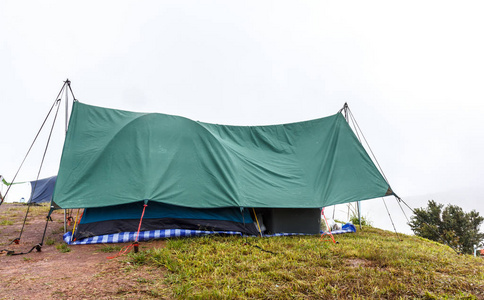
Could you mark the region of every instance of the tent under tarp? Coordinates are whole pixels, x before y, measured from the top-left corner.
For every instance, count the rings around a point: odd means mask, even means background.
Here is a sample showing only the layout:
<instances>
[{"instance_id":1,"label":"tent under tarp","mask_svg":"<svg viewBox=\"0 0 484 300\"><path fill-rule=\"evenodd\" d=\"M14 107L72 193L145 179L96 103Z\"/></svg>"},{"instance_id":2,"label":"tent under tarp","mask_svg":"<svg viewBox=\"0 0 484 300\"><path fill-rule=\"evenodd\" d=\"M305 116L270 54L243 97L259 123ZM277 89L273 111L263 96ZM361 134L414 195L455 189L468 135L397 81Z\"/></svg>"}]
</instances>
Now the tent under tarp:
<instances>
[{"instance_id":1,"label":"tent under tarp","mask_svg":"<svg viewBox=\"0 0 484 300\"><path fill-rule=\"evenodd\" d=\"M252 235L257 235L258 231L248 211L241 212L239 208L225 208L203 209L192 208L169 205L156 202L152 202L146 211L140 230L145 231L160 229L180 229L214 231L230 231L239 232ZM73 239L78 240L89 237L122 232L137 232L140 221L140 214L143 209L143 202L106 207L87 208L84 212Z\"/></svg>"}]
</instances>

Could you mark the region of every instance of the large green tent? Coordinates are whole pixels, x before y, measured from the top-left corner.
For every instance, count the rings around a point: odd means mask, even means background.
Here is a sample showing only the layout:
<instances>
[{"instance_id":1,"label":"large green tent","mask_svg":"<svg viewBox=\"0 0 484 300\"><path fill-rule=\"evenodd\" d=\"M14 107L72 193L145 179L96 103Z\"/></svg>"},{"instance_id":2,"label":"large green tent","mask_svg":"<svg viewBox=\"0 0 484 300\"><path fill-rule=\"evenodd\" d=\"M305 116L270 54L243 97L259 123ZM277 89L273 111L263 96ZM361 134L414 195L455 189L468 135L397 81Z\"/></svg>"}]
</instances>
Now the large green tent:
<instances>
[{"instance_id":1,"label":"large green tent","mask_svg":"<svg viewBox=\"0 0 484 300\"><path fill-rule=\"evenodd\" d=\"M129 204L145 201L194 208L224 208L228 207L273 208L317 208L394 194L366 152L340 112L328 117L302 122L265 126L229 126L204 123L177 116L155 113L141 113L91 106L76 101L73 106L53 199L54 204L61 208L95 208Z\"/></svg>"}]
</instances>

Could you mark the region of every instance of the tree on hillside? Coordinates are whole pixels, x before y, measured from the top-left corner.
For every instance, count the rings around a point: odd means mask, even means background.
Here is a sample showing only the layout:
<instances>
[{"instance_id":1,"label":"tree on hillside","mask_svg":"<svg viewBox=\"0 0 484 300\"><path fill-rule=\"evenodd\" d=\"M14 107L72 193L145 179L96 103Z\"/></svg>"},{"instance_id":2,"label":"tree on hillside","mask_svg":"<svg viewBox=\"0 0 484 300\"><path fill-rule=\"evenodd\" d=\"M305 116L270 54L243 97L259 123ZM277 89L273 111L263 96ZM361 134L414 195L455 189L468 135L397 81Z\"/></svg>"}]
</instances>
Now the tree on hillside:
<instances>
[{"instance_id":1,"label":"tree on hillside","mask_svg":"<svg viewBox=\"0 0 484 300\"><path fill-rule=\"evenodd\" d=\"M447 205L444 209L444 204L439 204L432 200L429 200L427 208L419 208L414 211L415 215L411 217L409 224L414 233L419 236L432 240L450 245L455 249L463 253L472 254L474 250L474 245L480 245L484 240L484 233L479 232L479 226L484 222L484 217L480 216L478 212L474 210L468 213L464 212L461 208L455 205Z\"/></svg>"}]
</instances>

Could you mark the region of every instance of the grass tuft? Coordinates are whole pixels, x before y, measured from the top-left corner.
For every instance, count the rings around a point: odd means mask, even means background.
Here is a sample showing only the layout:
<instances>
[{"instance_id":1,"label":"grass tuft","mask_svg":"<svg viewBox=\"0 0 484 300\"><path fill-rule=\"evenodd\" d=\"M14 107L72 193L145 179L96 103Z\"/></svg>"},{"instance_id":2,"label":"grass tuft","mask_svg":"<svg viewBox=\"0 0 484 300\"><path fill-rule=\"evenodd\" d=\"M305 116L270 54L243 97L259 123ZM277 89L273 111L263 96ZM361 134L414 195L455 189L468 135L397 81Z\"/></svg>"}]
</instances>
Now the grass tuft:
<instances>
[{"instance_id":1,"label":"grass tuft","mask_svg":"<svg viewBox=\"0 0 484 300\"><path fill-rule=\"evenodd\" d=\"M13 221L9 220L1 220L0 223L0 225L13 225L14 223Z\"/></svg>"},{"instance_id":2,"label":"grass tuft","mask_svg":"<svg viewBox=\"0 0 484 300\"><path fill-rule=\"evenodd\" d=\"M56 249L60 252L62 253L66 253L71 251L70 247L67 244L63 243L61 244L56 245Z\"/></svg>"}]
</instances>

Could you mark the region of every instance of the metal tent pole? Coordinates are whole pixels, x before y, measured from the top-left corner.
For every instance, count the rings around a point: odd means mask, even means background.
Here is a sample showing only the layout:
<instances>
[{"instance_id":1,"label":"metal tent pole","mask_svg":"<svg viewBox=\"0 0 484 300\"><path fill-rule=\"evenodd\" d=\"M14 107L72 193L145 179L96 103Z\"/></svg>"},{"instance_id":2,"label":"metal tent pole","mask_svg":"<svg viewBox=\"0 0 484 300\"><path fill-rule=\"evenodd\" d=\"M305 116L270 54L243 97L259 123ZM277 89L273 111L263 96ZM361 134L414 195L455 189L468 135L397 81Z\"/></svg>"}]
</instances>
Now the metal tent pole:
<instances>
[{"instance_id":1,"label":"metal tent pole","mask_svg":"<svg viewBox=\"0 0 484 300\"><path fill-rule=\"evenodd\" d=\"M65 88L65 133L67 136L68 124L68 88ZM67 231L67 218L66 209L64 209L64 235ZM67 80L66 78L65 85L70 86L70 82L68 78Z\"/></svg>"},{"instance_id":2,"label":"metal tent pole","mask_svg":"<svg viewBox=\"0 0 484 300\"><path fill-rule=\"evenodd\" d=\"M360 230L362 229L361 214L361 201L357 201L357 208L358 214L359 226Z\"/></svg>"}]
</instances>

